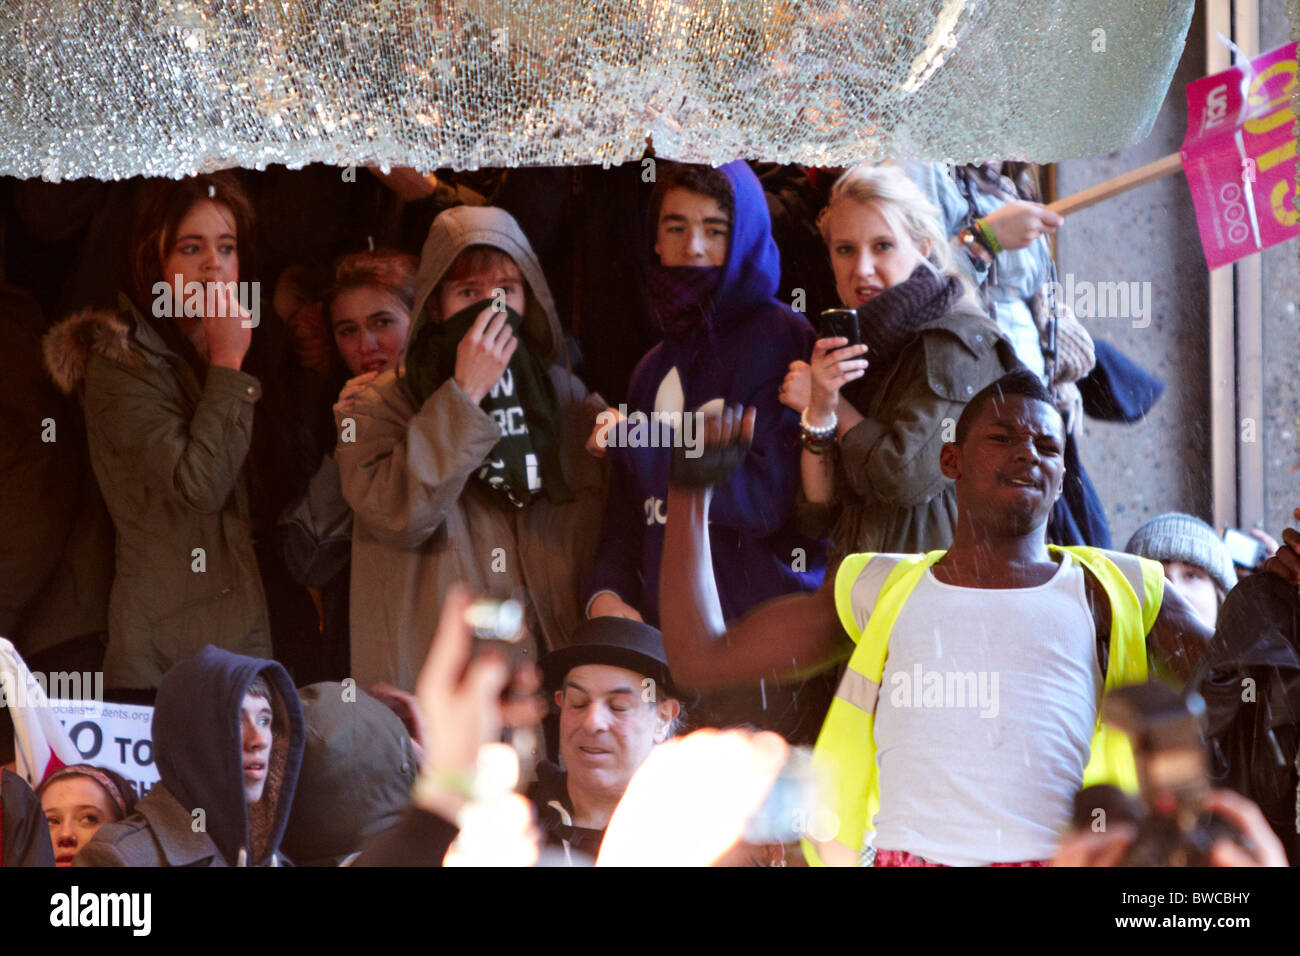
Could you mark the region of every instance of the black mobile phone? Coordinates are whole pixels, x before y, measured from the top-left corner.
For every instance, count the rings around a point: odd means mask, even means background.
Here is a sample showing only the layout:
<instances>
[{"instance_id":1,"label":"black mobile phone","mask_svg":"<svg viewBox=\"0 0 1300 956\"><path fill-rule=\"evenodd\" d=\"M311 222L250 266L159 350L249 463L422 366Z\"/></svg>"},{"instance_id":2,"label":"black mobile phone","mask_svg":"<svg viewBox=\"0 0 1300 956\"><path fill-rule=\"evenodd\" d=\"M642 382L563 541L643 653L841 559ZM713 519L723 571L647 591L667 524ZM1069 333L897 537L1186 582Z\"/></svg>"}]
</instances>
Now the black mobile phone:
<instances>
[{"instance_id":1,"label":"black mobile phone","mask_svg":"<svg viewBox=\"0 0 1300 956\"><path fill-rule=\"evenodd\" d=\"M850 345L861 344L861 340L858 313L854 309L836 308L822 311L819 317L817 326L820 338L845 337Z\"/></svg>"}]
</instances>

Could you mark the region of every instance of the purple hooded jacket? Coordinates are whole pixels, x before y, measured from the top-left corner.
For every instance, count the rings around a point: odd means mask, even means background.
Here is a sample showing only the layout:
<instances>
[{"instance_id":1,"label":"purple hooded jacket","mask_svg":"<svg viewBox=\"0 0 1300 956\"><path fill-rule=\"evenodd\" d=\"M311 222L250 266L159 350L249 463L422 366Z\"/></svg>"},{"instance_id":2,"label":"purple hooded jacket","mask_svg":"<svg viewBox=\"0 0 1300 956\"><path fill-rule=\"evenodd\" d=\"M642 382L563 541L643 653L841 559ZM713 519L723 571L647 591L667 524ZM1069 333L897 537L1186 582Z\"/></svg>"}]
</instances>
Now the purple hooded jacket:
<instances>
[{"instance_id":1,"label":"purple hooded jacket","mask_svg":"<svg viewBox=\"0 0 1300 956\"><path fill-rule=\"evenodd\" d=\"M791 514L800 481L799 415L779 403L779 389L791 361L808 359L815 336L807 320L774 297L780 277L779 254L772 236L768 207L758 179L744 161L736 161L719 168L732 186L735 213L723 276L714 296L712 329L698 328L690 338L658 343L638 362L629 389L628 412L653 412L660 385L676 369L687 413L718 399L758 409L753 444L743 465L729 481L715 490L710 511L710 535L714 573L725 619L734 619L775 596L819 587L824 569L824 548L794 532ZM606 451L614 466L599 555L583 586L584 603L602 590L610 590L641 612L647 623L658 624L658 581L664 538L669 448L611 446Z\"/></svg>"}]
</instances>

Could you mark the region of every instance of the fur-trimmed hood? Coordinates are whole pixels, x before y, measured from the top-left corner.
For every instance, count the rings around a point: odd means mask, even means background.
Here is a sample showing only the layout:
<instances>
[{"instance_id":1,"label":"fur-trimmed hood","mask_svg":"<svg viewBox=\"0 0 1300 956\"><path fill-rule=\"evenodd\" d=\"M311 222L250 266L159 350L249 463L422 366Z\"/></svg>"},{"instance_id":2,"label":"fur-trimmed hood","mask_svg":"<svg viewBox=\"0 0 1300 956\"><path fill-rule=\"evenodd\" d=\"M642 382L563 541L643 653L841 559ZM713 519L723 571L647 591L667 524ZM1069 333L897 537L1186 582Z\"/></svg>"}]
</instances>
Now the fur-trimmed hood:
<instances>
[{"instance_id":1,"label":"fur-trimmed hood","mask_svg":"<svg viewBox=\"0 0 1300 956\"><path fill-rule=\"evenodd\" d=\"M78 393L85 381L90 357L95 354L129 367L143 368L148 363L140 352L134 339L130 314L125 312L118 313L108 310L87 308L57 323L45 334L42 343L45 366L56 385L65 393L70 395Z\"/></svg>"}]
</instances>

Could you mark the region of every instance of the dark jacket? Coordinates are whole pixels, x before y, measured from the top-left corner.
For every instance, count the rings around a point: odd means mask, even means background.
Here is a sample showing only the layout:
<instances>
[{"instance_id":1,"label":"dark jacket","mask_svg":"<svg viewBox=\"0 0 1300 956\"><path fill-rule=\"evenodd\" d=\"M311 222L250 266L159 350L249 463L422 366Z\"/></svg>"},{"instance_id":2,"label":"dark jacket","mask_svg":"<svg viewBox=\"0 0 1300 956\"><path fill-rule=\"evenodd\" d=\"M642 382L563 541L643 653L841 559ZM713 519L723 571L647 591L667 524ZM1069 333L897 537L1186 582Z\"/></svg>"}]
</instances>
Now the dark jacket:
<instances>
[{"instance_id":1,"label":"dark jacket","mask_svg":"<svg viewBox=\"0 0 1300 956\"><path fill-rule=\"evenodd\" d=\"M240 656L209 646L168 672L159 688L152 726L152 739L161 781L137 805L134 813L122 822L102 827L73 860L76 866L205 866L278 865L282 862L280 843L287 825L304 748L304 723L297 692L283 667L273 661ZM240 706L249 685L261 673L272 689L273 739L263 799L250 809L244 795Z\"/></svg>"},{"instance_id":2,"label":"dark jacket","mask_svg":"<svg viewBox=\"0 0 1300 956\"><path fill-rule=\"evenodd\" d=\"M253 543L252 514L244 467L252 437L254 406L261 395L260 381L243 371L209 366L202 381L191 365L168 346L160 333L131 307L117 313L86 311L55 326L45 338L45 361L56 383L67 393L80 393L84 405L91 463L117 532L116 567L109 607L109 646L104 666L107 687L154 688L171 666L209 644L265 658L272 652L264 593Z\"/></svg>"},{"instance_id":3,"label":"dark jacket","mask_svg":"<svg viewBox=\"0 0 1300 956\"><path fill-rule=\"evenodd\" d=\"M0 337L5 343L0 374L0 476L5 490L0 509L0 630L28 661L69 639L106 631L109 592L113 574L113 529L90 466L82 415L75 402L60 394L43 369L40 337L43 331L39 307L24 291L7 284L0 286Z\"/></svg>"},{"instance_id":4,"label":"dark jacket","mask_svg":"<svg viewBox=\"0 0 1300 956\"><path fill-rule=\"evenodd\" d=\"M791 515L800 481L799 415L780 404L779 391L791 361L808 359L815 334L806 319L778 300L779 255L772 237L768 208L759 181L744 162L736 161L719 168L731 184L736 210L722 278L713 298L713 326L658 344L643 357L632 376L627 411L653 413L661 390L679 383L683 413L725 402L758 408L753 442L743 465L713 493L709 524L713 567L724 617L732 621L770 598L819 586L822 577L823 551L819 543L796 534ZM658 623L658 585L664 540L670 448L609 447L606 455L614 466L599 555L583 586L584 604L602 590L612 591L654 625Z\"/></svg>"},{"instance_id":5,"label":"dark jacket","mask_svg":"<svg viewBox=\"0 0 1300 956\"><path fill-rule=\"evenodd\" d=\"M1090 374L1079 382L1084 411L1088 416L1104 421L1127 423L1136 423L1150 412L1165 390L1165 382L1147 371L1110 343L1101 339L1094 339L1096 363Z\"/></svg>"},{"instance_id":6,"label":"dark jacket","mask_svg":"<svg viewBox=\"0 0 1300 956\"><path fill-rule=\"evenodd\" d=\"M29 866L54 867L55 861L48 826L38 798L22 778L6 769L0 771L0 867Z\"/></svg>"},{"instance_id":7,"label":"dark jacket","mask_svg":"<svg viewBox=\"0 0 1300 956\"><path fill-rule=\"evenodd\" d=\"M1300 798L1297 759L1300 748L1300 600L1294 587L1267 572L1248 575L1229 592L1219 612L1214 638L1206 649L1189 687L1201 694L1206 706L1205 734L1209 746L1211 779L1216 785L1231 788L1255 801L1284 845L1290 862L1300 862Z\"/></svg>"},{"instance_id":8,"label":"dark jacket","mask_svg":"<svg viewBox=\"0 0 1300 956\"><path fill-rule=\"evenodd\" d=\"M290 577L299 584L319 590L321 605L321 629L317 643L320 652L316 662L328 680L341 680L350 674L350 602L353 513L343 495L338 463L332 456L325 455L302 497L283 512L276 530L280 556Z\"/></svg>"},{"instance_id":9,"label":"dark jacket","mask_svg":"<svg viewBox=\"0 0 1300 956\"><path fill-rule=\"evenodd\" d=\"M537 779L527 794L536 809L543 846L557 849L563 852L565 862L571 865L592 865L599 854L606 831L572 826L572 819L574 812L573 804L567 789L567 774L552 762L544 761L537 766Z\"/></svg>"},{"instance_id":10,"label":"dark jacket","mask_svg":"<svg viewBox=\"0 0 1300 956\"><path fill-rule=\"evenodd\" d=\"M432 812L413 805L405 811L397 824L367 841L360 856L352 863L352 867L439 867L459 831L455 824Z\"/></svg>"}]
</instances>

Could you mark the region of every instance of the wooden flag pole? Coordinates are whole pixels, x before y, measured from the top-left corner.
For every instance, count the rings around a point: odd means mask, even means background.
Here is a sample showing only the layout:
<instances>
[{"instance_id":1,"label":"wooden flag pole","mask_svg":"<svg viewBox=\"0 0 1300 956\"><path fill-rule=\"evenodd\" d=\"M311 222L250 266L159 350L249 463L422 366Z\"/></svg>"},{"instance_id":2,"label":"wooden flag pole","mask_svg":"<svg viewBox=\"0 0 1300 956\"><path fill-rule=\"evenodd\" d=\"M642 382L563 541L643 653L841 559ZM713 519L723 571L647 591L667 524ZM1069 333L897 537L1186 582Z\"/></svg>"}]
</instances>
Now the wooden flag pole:
<instances>
[{"instance_id":1,"label":"wooden flag pole","mask_svg":"<svg viewBox=\"0 0 1300 956\"><path fill-rule=\"evenodd\" d=\"M1063 216L1089 207L1108 199L1181 170L1181 158L1179 153L1173 153L1143 166L1050 203L1045 207Z\"/></svg>"}]
</instances>

